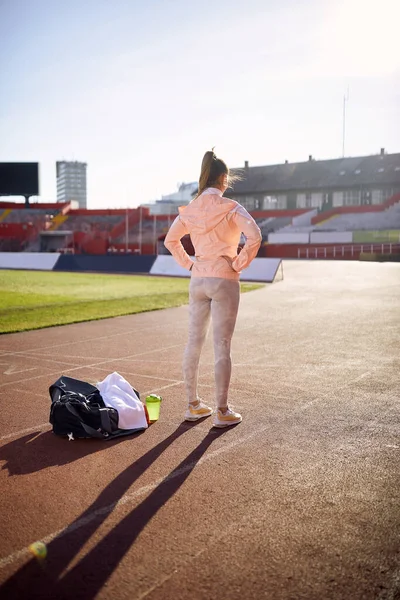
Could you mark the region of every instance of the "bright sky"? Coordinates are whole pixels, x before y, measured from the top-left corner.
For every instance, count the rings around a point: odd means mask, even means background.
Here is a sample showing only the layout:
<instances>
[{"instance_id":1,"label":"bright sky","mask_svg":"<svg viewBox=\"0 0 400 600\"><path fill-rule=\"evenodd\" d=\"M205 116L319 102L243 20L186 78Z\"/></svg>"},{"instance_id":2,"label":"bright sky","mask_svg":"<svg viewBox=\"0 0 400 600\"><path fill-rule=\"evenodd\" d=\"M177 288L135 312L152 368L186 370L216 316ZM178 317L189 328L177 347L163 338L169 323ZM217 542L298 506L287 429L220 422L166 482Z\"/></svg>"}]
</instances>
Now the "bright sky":
<instances>
[{"instance_id":1,"label":"bright sky","mask_svg":"<svg viewBox=\"0 0 400 600\"><path fill-rule=\"evenodd\" d=\"M241 167L246 159L253 165L307 160L309 153L318 159L340 157L342 152L342 109L344 92L349 88L346 128L346 156L377 154L382 146L389 152L400 152L400 53L398 49L398 28L400 5L396 0L177 0L67 0L0 0L0 161L39 161L41 201L56 200L55 160L78 160L88 162L88 208L108 208L132 206L157 199L175 190L178 182L198 180L202 153L216 145L216 152L232 167Z\"/></svg>"}]
</instances>

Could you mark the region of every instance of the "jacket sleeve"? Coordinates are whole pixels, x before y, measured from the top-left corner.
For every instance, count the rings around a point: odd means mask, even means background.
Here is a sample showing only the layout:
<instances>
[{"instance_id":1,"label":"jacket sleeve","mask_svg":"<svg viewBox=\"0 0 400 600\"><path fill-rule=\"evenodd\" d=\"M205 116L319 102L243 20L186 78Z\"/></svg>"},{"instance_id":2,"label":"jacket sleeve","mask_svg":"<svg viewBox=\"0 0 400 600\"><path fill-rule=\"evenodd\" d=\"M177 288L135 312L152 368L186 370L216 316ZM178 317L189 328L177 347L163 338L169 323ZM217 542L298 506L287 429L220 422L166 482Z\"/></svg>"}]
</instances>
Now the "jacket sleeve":
<instances>
[{"instance_id":1,"label":"jacket sleeve","mask_svg":"<svg viewBox=\"0 0 400 600\"><path fill-rule=\"evenodd\" d=\"M186 252L180 240L188 233L186 227L178 215L170 227L164 242L165 247L169 250L179 265L190 270L194 263L194 262Z\"/></svg>"},{"instance_id":2,"label":"jacket sleeve","mask_svg":"<svg viewBox=\"0 0 400 600\"><path fill-rule=\"evenodd\" d=\"M240 272L249 266L251 262L256 256L262 240L262 234L257 224L245 208L240 205L235 210L232 218L240 230L246 237L246 242L239 255L232 261L232 266L235 271Z\"/></svg>"}]
</instances>

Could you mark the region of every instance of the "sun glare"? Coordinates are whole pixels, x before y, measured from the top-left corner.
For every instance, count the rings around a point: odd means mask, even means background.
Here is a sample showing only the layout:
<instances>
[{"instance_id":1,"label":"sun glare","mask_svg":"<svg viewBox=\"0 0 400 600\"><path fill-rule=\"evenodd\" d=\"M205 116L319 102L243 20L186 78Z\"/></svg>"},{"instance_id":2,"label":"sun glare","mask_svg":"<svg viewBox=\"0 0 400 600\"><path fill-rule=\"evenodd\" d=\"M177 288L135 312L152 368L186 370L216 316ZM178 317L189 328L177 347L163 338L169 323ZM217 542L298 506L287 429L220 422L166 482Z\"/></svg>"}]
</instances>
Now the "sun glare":
<instances>
[{"instance_id":1,"label":"sun glare","mask_svg":"<svg viewBox=\"0 0 400 600\"><path fill-rule=\"evenodd\" d=\"M333 70L339 74L357 76L371 76L392 74L400 65L400 54L398 50L398 20L400 16L400 4L395 0L366 1L360 0L347 0L333 7L324 34L323 46L327 54L328 62L327 67L329 71Z\"/></svg>"}]
</instances>

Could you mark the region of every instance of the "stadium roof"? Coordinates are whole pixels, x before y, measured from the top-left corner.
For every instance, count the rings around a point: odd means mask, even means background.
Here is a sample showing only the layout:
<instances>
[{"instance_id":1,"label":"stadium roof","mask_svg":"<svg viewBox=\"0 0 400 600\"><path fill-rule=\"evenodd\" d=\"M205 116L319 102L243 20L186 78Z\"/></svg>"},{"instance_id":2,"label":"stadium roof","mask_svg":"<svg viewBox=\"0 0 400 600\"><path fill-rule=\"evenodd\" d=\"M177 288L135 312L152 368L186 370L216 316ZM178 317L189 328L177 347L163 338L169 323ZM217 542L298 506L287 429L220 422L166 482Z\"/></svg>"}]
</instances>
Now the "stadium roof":
<instances>
[{"instance_id":1,"label":"stadium roof","mask_svg":"<svg viewBox=\"0 0 400 600\"><path fill-rule=\"evenodd\" d=\"M250 167L246 165L244 169L232 169L233 172L240 172L244 180L234 183L234 195L262 192L272 192L306 190L339 189L373 185L384 186L400 186L400 153L388 154L382 154L363 157L343 158L317 161L310 157L309 161L298 163L287 163L275 165Z\"/></svg>"}]
</instances>

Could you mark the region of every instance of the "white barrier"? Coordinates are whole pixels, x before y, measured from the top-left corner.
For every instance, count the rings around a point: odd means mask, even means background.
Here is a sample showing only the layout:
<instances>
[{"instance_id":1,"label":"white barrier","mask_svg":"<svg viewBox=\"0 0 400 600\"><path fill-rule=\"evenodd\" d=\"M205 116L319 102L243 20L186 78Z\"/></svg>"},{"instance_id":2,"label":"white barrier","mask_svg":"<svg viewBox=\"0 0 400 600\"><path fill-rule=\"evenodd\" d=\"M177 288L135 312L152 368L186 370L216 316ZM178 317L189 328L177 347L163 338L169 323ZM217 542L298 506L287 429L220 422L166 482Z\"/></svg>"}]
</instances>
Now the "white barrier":
<instances>
[{"instance_id":1,"label":"white barrier","mask_svg":"<svg viewBox=\"0 0 400 600\"><path fill-rule=\"evenodd\" d=\"M257 258L252 261L249 267L242 272L241 277L241 281L273 282L276 276L281 263L281 258ZM159 255L153 265L150 271L150 275L158 275L182 277L190 277L190 272L186 269L178 265L175 260L171 255Z\"/></svg>"},{"instance_id":2,"label":"white barrier","mask_svg":"<svg viewBox=\"0 0 400 600\"><path fill-rule=\"evenodd\" d=\"M282 262L281 258L255 258L247 269L242 272L241 277L241 281L256 281L272 283L274 281ZM281 279L283 279L283 269L281 269Z\"/></svg>"},{"instance_id":3,"label":"white barrier","mask_svg":"<svg viewBox=\"0 0 400 600\"><path fill-rule=\"evenodd\" d=\"M169 276L186 277L190 277L190 272L186 269L180 266L171 255L158 255L150 271L150 275L162 275Z\"/></svg>"},{"instance_id":4,"label":"white barrier","mask_svg":"<svg viewBox=\"0 0 400 600\"><path fill-rule=\"evenodd\" d=\"M353 243L353 233L350 231L347 232L312 232L310 235L310 243L322 243L326 244L335 243Z\"/></svg>"},{"instance_id":5,"label":"white barrier","mask_svg":"<svg viewBox=\"0 0 400 600\"><path fill-rule=\"evenodd\" d=\"M309 244L309 233L270 233L268 236L268 243L273 244Z\"/></svg>"},{"instance_id":6,"label":"white barrier","mask_svg":"<svg viewBox=\"0 0 400 600\"><path fill-rule=\"evenodd\" d=\"M311 219L318 214L318 209L313 209L315 210L311 210L292 219L292 226L295 227L299 227L310 226L311 224Z\"/></svg>"},{"instance_id":7,"label":"white barrier","mask_svg":"<svg viewBox=\"0 0 400 600\"><path fill-rule=\"evenodd\" d=\"M15 253L11 252L6 252L4 253L0 253L0 269L48 270L52 270L58 260L60 253L43 253L19 252Z\"/></svg>"}]
</instances>

